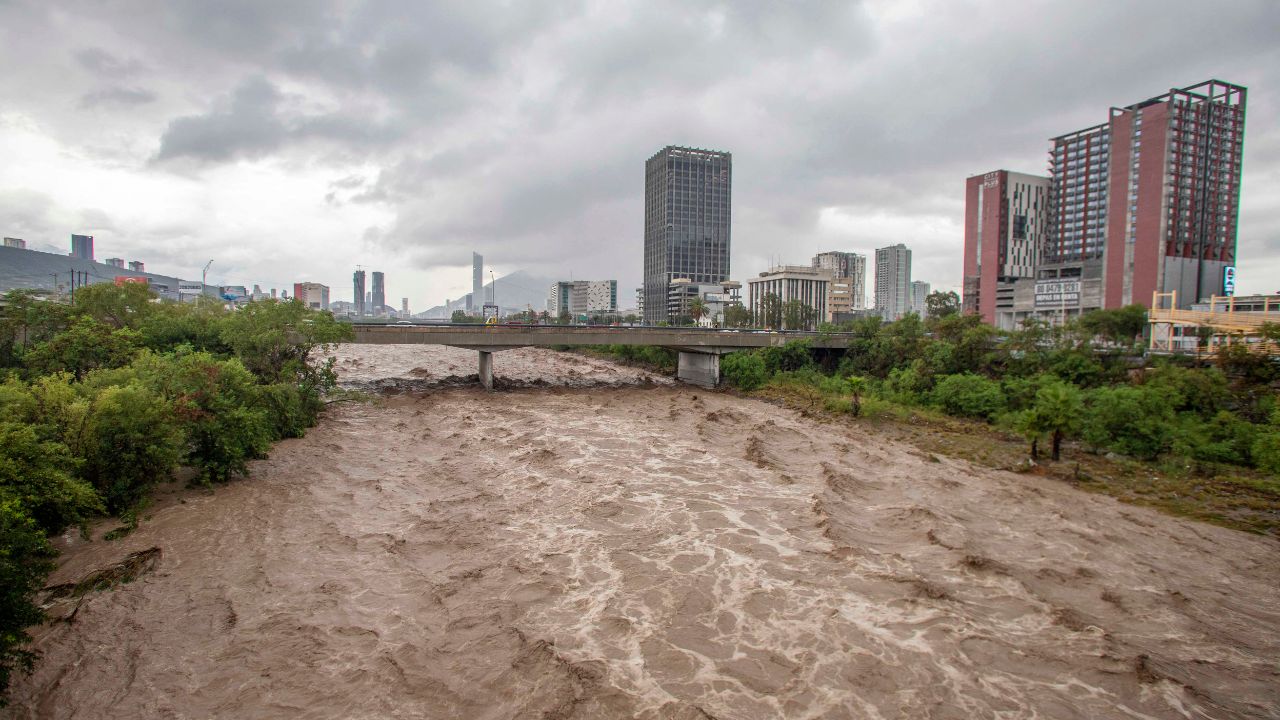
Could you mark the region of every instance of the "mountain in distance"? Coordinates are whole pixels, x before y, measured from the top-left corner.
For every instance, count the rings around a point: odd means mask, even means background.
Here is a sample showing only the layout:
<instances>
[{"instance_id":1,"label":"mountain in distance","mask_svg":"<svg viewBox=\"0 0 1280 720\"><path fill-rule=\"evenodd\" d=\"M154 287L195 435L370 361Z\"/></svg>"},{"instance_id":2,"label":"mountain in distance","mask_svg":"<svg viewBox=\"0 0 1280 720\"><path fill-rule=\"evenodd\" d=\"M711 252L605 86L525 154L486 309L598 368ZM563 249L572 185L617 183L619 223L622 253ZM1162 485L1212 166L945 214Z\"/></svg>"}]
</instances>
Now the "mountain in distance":
<instances>
[{"instance_id":1,"label":"mountain in distance","mask_svg":"<svg viewBox=\"0 0 1280 720\"><path fill-rule=\"evenodd\" d=\"M496 301L504 313L522 311L531 308L536 312L545 311L550 287L557 279L534 275L523 270L518 270L507 275L496 278ZM439 305L412 316L421 319L440 319L450 317L454 310L465 309L465 295L456 299L452 299L447 305ZM485 283L483 293L483 299L477 306L489 301L493 294L493 283Z\"/></svg>"}]
</instances>

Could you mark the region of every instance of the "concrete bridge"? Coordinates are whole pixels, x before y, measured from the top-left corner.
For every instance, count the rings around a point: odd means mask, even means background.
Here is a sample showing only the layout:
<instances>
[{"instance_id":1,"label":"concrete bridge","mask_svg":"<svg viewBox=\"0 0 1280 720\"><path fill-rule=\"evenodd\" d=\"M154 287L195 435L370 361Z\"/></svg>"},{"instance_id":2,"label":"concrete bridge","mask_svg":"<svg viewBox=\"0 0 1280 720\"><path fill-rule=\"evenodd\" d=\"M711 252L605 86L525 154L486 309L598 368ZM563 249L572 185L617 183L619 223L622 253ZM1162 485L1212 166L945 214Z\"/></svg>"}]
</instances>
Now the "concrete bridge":
<instances>
[{"instance_id":1,"label":"concrete bridge","mask_svg":"<svg viewBox=\"0 0 1280 720\"><path fill-rule=\"evenodd\" d=\"M678 351L677 379L704 387L715 387L719 381L719 360L721 355L739 350L783 345L791 340L809 340L814 348L846 348L852 336L847 333L830 333L664 327L438 324L391 324L355 323L355 342L370 344L434 344L477 350L479 358L479 377L485 388L493 389L493 352L530 346L647 345L671 348Z\"/></svg>"}]
</instances>

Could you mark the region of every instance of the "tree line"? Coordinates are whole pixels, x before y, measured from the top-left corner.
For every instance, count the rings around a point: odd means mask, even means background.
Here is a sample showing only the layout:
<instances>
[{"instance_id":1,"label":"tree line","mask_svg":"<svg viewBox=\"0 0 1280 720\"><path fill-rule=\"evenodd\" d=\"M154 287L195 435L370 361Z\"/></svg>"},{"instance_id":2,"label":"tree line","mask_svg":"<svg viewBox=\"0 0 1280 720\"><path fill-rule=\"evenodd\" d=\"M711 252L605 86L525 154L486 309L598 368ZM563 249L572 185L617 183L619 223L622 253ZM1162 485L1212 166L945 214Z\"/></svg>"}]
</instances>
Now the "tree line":
<instances>
[{"instance_id":1,"label":"tree line","mask_svg":"<svg viewBox=\"0 0 1280 720\"><path fill-rule=\"evenodd\" d=\"M194 469L197 484L221 483L246 470L248 461L263 457L276 439L301 436L316 420L325 394L336 386L332 360L316 357L329 344L351 338L351 327L293 301L259 301L233 311L206 301L187 304L162 303L144 284L93 285L78 289L72 303L49 301L25 291L11 291L0 300L0 703L13 673L30 667L35 657L26 648L25 628L43 618L34 600L52 569L55 554L48 538L76 525L85 533L88 520L108 513L134 523L150 489L183 465Z\"/></svg>"}]
</instances>

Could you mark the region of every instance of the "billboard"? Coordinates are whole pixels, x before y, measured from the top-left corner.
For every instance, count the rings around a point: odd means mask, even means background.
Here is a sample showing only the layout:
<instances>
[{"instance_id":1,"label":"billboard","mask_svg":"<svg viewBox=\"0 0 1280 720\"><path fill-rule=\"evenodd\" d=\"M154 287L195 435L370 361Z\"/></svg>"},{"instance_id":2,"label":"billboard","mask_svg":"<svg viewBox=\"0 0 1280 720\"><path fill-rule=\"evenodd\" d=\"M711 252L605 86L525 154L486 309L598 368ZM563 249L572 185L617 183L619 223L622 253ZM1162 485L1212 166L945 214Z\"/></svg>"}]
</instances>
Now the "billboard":
<instances>
[{"instance_id":1,"label":"billboard","mask_svg":"<svg viewBox=\"0 0 1280 720\"><path fill-rule=\"evenodd\" d=\"M1234 295L1236 283L1236 270L1234 266L1225 266L1223 277L1223 295L1230 296Z\"/></svg>"},{"instance_id":2,"label":"billboard","mask_svg":"<svg viewBox=\"0 0 1280 720\"><path fill-rule=\"evenodd\" d=\"M127 283L149 284L149 280L145 277L129 276L114 276L114 285L121 286Z\"/></svg>"},{"instance_id":3,"label":"billboard","mask_svg":"<svg viewBox=\"0 0 1280 720\"><path fill-rule=\"evenodd\" d=\"M1078 307L1080 303L1081 280L1043 280L1036 282L1034 293L1035 307L1040 308L1049 308Z\"/></svg>"},{"instance_id":4,"label":"billboard","mask_svg":"<svg viewBox=\"0 0 1280 720\"><path fill-rule=\"evenodd\" d=\"M179 281L178 291L180 295L198 295L203 293L203 284L201 283Z\"/></svg>"}]
</instances>

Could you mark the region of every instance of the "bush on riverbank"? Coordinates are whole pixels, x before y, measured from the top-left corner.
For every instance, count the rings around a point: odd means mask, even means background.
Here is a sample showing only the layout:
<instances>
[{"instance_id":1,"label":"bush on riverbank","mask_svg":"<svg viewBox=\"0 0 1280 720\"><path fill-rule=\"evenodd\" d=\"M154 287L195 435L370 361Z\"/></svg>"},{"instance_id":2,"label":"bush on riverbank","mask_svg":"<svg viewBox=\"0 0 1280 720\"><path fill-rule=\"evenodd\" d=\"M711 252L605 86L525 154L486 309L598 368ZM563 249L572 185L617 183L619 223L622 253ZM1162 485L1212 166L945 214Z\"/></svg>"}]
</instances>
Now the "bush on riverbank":
<instances>
[{"instance_id":1,"label":"bush on riverbank","mask_svg":"<svg viewBox=\"0 0 1280 720\"><path fill-rule=\"evenodd\" d=\"M351 328L295 302L258 301L231 312L214 303L161 304L145 285L100 285L78 289L73 304L49 303L23 291L6 294L0 313L0 582L0 699L12 672L29 665L23 629L42 616L31 600L52 567L47 537L105 512L130 513L156 483L168 479L179 464L194 467L203 483L223 482L246 469L249 460L264 456L273 441L302 435L316 421L325 393L334 388L333 358L319 363L313 354L350 336Z\"/></svg>"}]
</instances>

